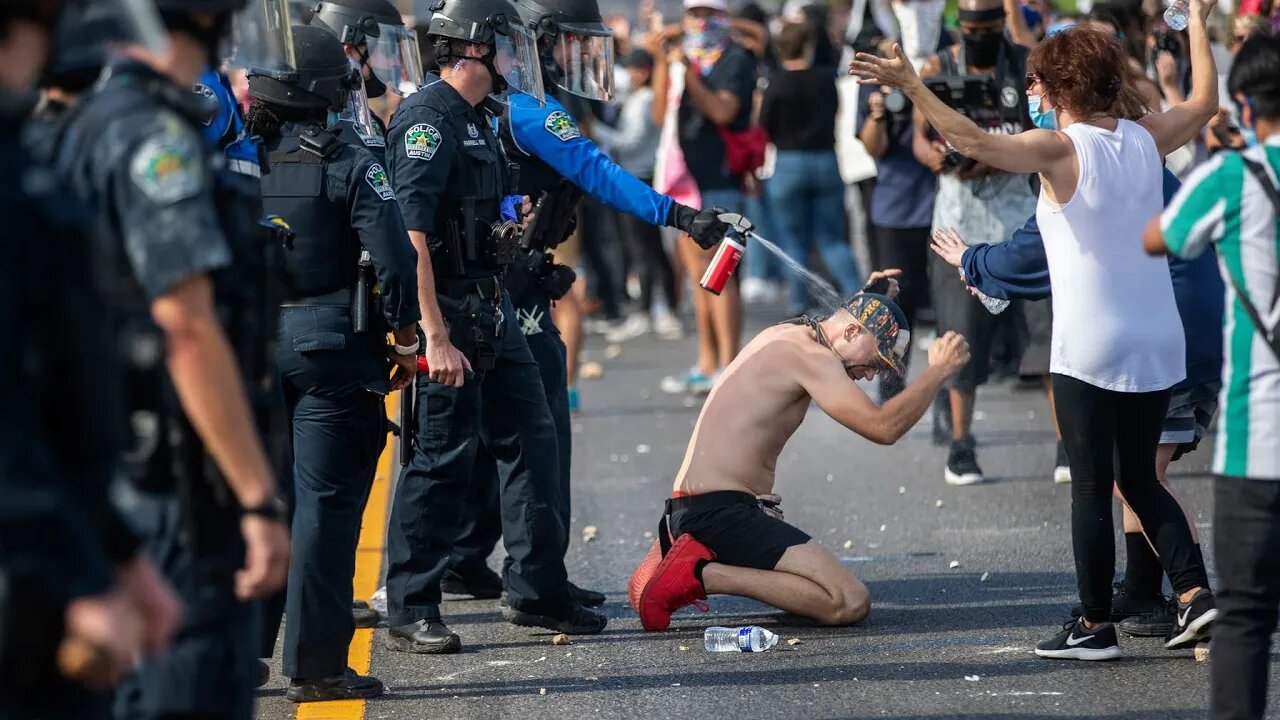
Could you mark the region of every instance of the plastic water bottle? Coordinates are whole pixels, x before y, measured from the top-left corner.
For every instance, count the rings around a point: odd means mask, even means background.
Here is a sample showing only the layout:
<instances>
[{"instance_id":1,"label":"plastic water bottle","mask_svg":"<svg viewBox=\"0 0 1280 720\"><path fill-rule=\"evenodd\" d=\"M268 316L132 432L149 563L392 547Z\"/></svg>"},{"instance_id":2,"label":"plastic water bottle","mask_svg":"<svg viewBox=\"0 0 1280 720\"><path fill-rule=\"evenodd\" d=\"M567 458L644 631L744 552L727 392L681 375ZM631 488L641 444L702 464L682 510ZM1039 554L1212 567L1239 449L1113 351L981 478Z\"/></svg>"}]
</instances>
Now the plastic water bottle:
<instances>
[{"instance_id":1,"label":"plastic water bottle","mask_svg":"<svg viewBox=\"0 0 1280 720\"><path fill-rule=\"evenodd\" d=\"M778 636L763 628L755 626L738 628L716 627L708 627L704 634L704 641L706 652L763 652L775 646L778 640Z\"/></svg>"},{"instance_id":2,"label":"plastic water bottle","mask_svg":"<svg viewBox=\"0 0 1280 720\"><path fill-rule=\"evenodd\" d=\"M979 299L989 313L996 315L1000 314L1009 307L1011 301L994 298L974 288L977 293ZM958 268L961 280L967 284L967 280L963 268Z\"/></svg>"},{"instance_id":3,"label":"plastic water bottle","mask_svg":"<svg viewBox=\"0 0 1280 720\"><path fill-rule=\"evenodd\" d=\"M1171 0L1170 4L1164 15L1164 19L1169 28L1175 31L1184 31L1188 25L1189 9L1189 0Z\"/></svg>"},{"instance_id":4,"label":"plastic water bottle","mask_svg":"<svg viewBox=\"0 0 1280 720\"><path fill-rule=\"evenodd\" d=\"M384 586L377 589L371 597L369 601L370 607L383 615L387 615L387 596L386 587Z\"/></svg>"}]
</instances>

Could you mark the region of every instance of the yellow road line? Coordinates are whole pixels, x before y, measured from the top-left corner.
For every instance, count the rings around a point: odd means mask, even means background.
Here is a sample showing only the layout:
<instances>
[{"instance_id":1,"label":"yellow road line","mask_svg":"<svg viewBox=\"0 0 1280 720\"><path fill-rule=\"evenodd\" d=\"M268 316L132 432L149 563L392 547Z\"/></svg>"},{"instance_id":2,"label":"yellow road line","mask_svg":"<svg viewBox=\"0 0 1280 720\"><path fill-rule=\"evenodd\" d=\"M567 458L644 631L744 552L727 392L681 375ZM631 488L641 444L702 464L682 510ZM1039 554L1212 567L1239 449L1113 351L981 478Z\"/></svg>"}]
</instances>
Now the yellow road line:
<instances>
[{"instance_id":1,"label":"yellow road line","mask_svg":"<svg viewBox=\"0 0 1280 720\"><path fill-rule=\"evenodd\" d=\"M368 599L378 588L384 546L389 494L393 470L393 458L398 457L397 441L389 435L386 447L379 459L375 478L363 516L357 552L354 579L354 596L358 599ZM296 720L363 720L365 716L365 700L343 700L328 702L306 703L297 705ZM357 628L349 647L348 665L359 674L367 674L370 669L374 630ZM387 401L389 415L394 418L398 413L399 392Z\"/></svg>"}]
</instances>

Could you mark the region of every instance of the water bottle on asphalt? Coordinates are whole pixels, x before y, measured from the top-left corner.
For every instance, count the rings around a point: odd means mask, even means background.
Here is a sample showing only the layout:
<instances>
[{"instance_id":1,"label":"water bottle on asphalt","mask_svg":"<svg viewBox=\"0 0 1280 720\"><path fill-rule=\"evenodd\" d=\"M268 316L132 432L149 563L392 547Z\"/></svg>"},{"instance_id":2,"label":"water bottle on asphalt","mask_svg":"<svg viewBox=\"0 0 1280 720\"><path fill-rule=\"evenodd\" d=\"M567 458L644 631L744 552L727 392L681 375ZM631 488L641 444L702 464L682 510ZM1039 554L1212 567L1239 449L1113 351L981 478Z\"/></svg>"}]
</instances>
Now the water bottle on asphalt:
<instances>
[{"instance_id":1,"label":"water bottle on asphalt","mask_svg":"<svg viewBox=\"0 0 1280 720\"><path fill-rule=\"evenodd\" d=\"M778 640L778 636L763 628L755 626L738 628L714 627L707 628L704 634L705 649L709 652L763 652L775 646Z\"/></svg>"},{"instance_id":2,"label":"water bottle on asphalt","mask_svg":"<svg viewBox=\"0 0 1280 720\"><path fill-rule=\"evenodd\" d=\"M1189 10L1189 4L1188 0L1172 0L1168 8L1164 14L1164 19L1169 28L1179 32L1185 30L1188 24Z\"/></svg>"}]
</instances>

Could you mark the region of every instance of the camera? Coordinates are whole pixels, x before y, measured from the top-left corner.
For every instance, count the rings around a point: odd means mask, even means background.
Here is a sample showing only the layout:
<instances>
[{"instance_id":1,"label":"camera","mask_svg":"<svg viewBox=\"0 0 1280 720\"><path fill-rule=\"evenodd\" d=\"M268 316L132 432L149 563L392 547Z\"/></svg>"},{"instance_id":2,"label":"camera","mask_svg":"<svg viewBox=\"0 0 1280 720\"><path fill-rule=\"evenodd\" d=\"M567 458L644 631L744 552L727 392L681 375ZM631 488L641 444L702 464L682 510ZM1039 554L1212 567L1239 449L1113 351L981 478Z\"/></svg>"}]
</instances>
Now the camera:
<instances>
[{"instance_id":1,"label":"camera","mask_svg":"<svg viewBox=\"0 0 1280 720\"><path fill-rule=\"evenodd\" d=\"M884 95L884 105L886 112L899 118L910 113L911 105L909 100L901 89L895 88L892 91Z\"/></svg>"},{"instance_id":2,"label":"camera","mask_svg":"<svg viewBox=\"0 0 1280 720\"><path fill-rule=\"evenodd\" d=\"M1015 134L1023 129L1020 119L1026 112L1022 109L1026 98L1012 87L998 87L990 75L953 75L926 79L924 84L938 97L950 107L971 120L986 132ZM944 172L963 172L971 169L978 163L950 148L944 158ZM929 132L930 139L939 141L943 138L932 127Z\"/></svg>"}]
</instances>

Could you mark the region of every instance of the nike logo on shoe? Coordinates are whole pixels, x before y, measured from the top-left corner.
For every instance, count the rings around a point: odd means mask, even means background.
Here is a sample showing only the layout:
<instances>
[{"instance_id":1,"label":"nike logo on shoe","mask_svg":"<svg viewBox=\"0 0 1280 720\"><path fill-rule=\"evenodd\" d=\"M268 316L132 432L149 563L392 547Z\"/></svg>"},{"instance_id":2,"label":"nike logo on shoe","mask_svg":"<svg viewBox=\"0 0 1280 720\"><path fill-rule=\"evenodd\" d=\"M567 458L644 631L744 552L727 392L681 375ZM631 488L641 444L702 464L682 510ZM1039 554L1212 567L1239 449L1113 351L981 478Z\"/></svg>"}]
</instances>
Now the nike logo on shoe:
<instances>
[{"instance_id":1,"label":"nike logo on shoe","mask_svg":"<svg viewBox=\"0 0 1280 720\"><path fill-rule=\"evenodd\" d=\"M1090 639L1093 635L1087 635L1083 637L1076 637L1073 632L1066 640L1066 645L1074 647Z\"/></svg>"},{"instance_id":2,"label":"nike logo on shoe","mask_svg":"<svg viewBox=\"0 0 1280 720\"><path fill-rule=\"evenodd\" d=\"M1189 605L1184 611L1179 613L1178 618L1178 623L1180 627L1186 625L1190 613L1192 608Z\"/></svg>"}]
</instances>

